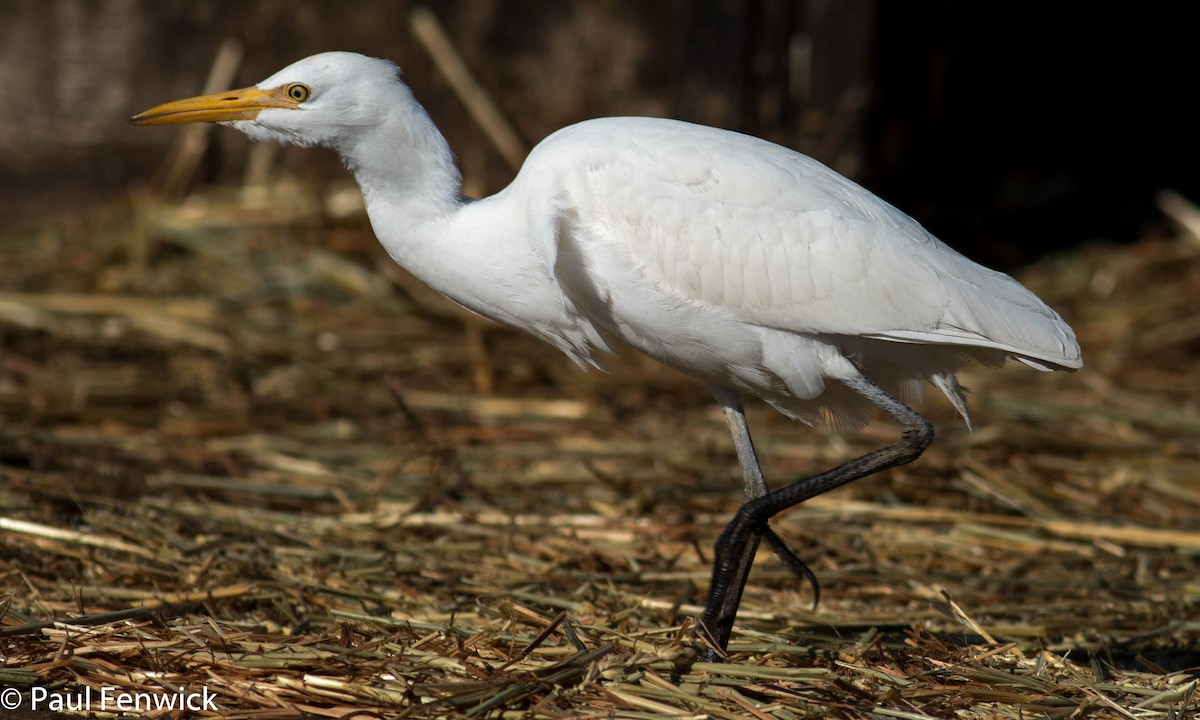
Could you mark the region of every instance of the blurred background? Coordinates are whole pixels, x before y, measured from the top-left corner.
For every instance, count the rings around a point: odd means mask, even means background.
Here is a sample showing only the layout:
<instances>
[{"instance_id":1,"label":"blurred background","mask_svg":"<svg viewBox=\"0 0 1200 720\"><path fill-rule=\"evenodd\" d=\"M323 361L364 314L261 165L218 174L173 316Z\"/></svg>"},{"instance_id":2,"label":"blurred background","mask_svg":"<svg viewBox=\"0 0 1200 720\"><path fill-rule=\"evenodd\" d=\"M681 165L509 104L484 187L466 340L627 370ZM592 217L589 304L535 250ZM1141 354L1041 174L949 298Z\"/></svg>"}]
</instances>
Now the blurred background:
<instances>
[{"instance_id":1,"label":"blurred background","mask_svg":"<svg viewBox=\"0 0 1200 720\"><path fill-rule=\"evenodd\" d=\"M1194 199L1200 193L1193 111L1185 110L1195 70L1188 24L1174 5L1127 5L1110 12L1076 4L905 2L866 0L607 0L549 3L526 0L443 0L427 4L465 63L528 147L561 126L594 116L633 114L676 117L759 135L806 152L859 181L913 215L945 240L985 263L1011 268L1045 252L1097 237L1122 242L1152 232L1163 222L1154 195L1167 187ZM210 73L238 87L254 83L298 58L334 48L393 58L460 156L470 191L490 194L514 174L437 69L430 50L409 30L414 1L368 0L348 4L309 0L52 0L6 0L0 17L0 227L57 216L125 197L131 187L150 185L180 133L130 127L124 118L155 103L201 92ZM171 187L244 181L248 149L239 133L218 132ZM331 155L287 149L265 165L313 183L347 178Z\"/></svg>"}]
</instances>

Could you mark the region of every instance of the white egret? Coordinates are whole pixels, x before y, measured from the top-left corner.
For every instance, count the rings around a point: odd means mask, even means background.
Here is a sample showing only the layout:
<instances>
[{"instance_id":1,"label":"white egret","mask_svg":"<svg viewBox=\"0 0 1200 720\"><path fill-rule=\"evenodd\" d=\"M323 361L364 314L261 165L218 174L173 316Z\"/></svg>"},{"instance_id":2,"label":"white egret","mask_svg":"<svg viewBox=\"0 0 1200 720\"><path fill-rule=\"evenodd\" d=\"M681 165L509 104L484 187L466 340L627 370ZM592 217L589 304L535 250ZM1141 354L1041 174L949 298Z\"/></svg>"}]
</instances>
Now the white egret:
<instances>
[{"instance_id":1,"label":"white egret","mask_svg":"<svg viewBox=\"0 0 1200 720\"><path fill-rule=\"evenodd\" d=\"M566 127L539 143L507 189L476 201L461 196L461 178L447 143L389 61L335 51L299 60L253 87L165 103L131 118L138 125L214 122L237 128L255 140L325 146L337 152L360 186L375 234L395 261L443 295L478 314L529 333L557 347L580 366L603 368L602 357L623 343L708 384L725 413L745 480L745 501L717 542L709 601L700 623L714 649L725 650L757 545L763 537L791 568L812 580L812 574L767 527L770 517L815 495L918 457L933 439L932 424L895 397L914 398L928 381L968 418L956 371L967 357L998 366L1010 357L1039 370L1080 368L1082 355L1070 326L1012 277L979 266L942 243L912 219L861 187L805 155L754 137L673 120L632 117L597 119ZM864 425L873 407L881 408L903 428L900 441L771 492L763 479L742 407L743 394L759 397L789 417L809 421L821 416L846 429Z\"/></svg>"}]
</instances>

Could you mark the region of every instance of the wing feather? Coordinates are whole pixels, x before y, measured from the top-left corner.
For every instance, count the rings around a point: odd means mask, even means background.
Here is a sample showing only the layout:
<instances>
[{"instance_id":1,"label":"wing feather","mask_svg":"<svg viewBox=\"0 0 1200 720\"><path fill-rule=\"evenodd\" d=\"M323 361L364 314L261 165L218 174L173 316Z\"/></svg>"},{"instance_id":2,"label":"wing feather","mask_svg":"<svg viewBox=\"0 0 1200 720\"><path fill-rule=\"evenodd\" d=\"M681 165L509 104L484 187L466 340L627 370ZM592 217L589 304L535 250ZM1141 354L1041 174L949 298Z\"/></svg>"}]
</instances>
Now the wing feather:
<instances>
[{"instance_id":1,"label":"wing feather","mask_svg":"<svg viewBox=\"0 0 1200 720\"><path fill-rule=\"evenodd\" d=\"M676 121L623 118L592 121L567 128L544 142L533 155L557 161L558 203L568 208L589 237L601 238L623 252L640 275L678 302L710 307L757 326L811 335L856 336L910 343L931 343L1000 350L1032 361L1062 367L1080 367L1080 351L1070 328L1040 300L1009 276L979 266L939 241L908 216L813 159L756 138Z\"/></svg>"}]
</instances>

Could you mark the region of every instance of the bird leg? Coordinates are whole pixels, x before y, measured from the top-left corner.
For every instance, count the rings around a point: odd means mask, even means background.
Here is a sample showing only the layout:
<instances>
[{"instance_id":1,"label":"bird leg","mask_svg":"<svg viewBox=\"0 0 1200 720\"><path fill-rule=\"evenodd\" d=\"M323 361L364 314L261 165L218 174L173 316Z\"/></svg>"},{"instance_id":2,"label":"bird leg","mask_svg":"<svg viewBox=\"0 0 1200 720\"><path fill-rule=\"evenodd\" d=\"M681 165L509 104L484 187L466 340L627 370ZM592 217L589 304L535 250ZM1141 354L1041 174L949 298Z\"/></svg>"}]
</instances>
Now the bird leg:
<instances>
[{"instance_id":1,"label":"bird leg","mask_svg":"<svg viewBox=\"0 0 1200 720\"><path fill-rule=\"evenodd\" d=\"M933 440L934 432L930 422L881 388L860 375L841 380L845 385L884 410L902 426L900 442L873 451L817 475L805 478L785 487L751 498L747 478L747 498L717 541L709 600L700 622L702 629L722 652L727 646L754 552L765 533L772 533L769 543L793 570L811 578L811 573L767 527L768 520L775 515L818 495L874 473L911 462L921 455ZM733 420L728 420L741 458L741 452ZM729 419L731 413L724 399L718 395ZM716 654L710 650L704 659L717 660ZM746 430L746 445L750 444Z\"/></svg>"},{"instance_id":2,"label":"bird leg","mask_svg":"<svg viewBox=\"0 0 1200 720\"><path fill-rule=\"evenodd\" d=\"M737 392L724 386L710 385L710 390L722 408L728 426L732 436L736 453L743 472L745 485L744 494L744 501L749 501L765 495L769 492L756 453L745 416L742 402Z\"/></svg>"},{"instance_id":3,"label":"bird leg","mask_svg":"<svg viewBox=\"0 0 1200 720\"><path fill-rule=\"evenodd\" d=\"M744 475L744 504L762 497L769 493L753 443L740 397L734 390L716 385L709 386L722 408L733 439L736 453ZM724 608L720 615L735 615L760 541L763 538L789 569L809 582L814 590L814 604L819 596L819 585L814 574L783 542L765 523L751 534L738 557L736 569L732 571L730 587L737 588L736 592L727 593L723 597ZM709 637L710 642L717 639Z\"/></svg>"},{"instance_id":4,"label":"bird leg","mask_svg":"<svg viewBox=\"0 0 1200 720\"><path fill-rule=\"evenodd\" d=\"M722 408L744 476L744 504L763 497L769 493L753 444L741 399L735 390L711 384L710 389ZM766 524L761 527L752 529L744 538L729 569L730 590L721 596L720 616L735 614ZM709 642L717 644L723 651L728 641L727 635L723 641L716 637L708 637ZM709 611L713 610L715 597L710 594ZM705 625L700 632L710 631Z\"/></svg>"}]
</instances>

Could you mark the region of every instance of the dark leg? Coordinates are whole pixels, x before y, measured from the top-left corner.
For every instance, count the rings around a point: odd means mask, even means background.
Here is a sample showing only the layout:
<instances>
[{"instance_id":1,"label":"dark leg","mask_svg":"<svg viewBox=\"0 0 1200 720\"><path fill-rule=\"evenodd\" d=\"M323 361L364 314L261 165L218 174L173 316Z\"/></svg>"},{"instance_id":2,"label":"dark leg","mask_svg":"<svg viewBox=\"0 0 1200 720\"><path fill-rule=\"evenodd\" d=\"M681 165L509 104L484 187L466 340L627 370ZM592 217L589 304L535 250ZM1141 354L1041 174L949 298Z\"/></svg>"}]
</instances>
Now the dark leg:
<instances>
[{"instance_id":1,"label":"dark leg","mask_svg":"<svg viewBox=\"0 0 1200 720\"><path fill-rule=\"evenodd\" d=\"M713 575L708 604L701 620L702 629L722 651L726 648L754 553L771 517L806 500L860 478L916 460L933 440L933 428L929 421L861 375L840 381L850 388L883 409L902 426L902 437L898 443L876 450L819 474L752 499L748 497L716 543ZM711 652L706 659L716 659Z\"/></svg>"},{"instance_id":2,"label":"dark leg","mask_svg":"<svg viewBox=\"0 0 1200 720\"><path fill-rule=\"evenodd\" d=\"M736 391L718 386L710 386L711 391L721 405L734 442L734 447L744 475L744 504L766 496L769 492L753 445L741 400ZM762 528L755 528L745 538L730 569L730 590L721 597L720 616L735 615L762 536ZM728 635L723 639L710 636L708 641L718 644L723 651L728 641ZM714 609L714 598L711 593L706 615ZM708 631L707 625L700 632Z\"/></svg>"}]
</instances>

